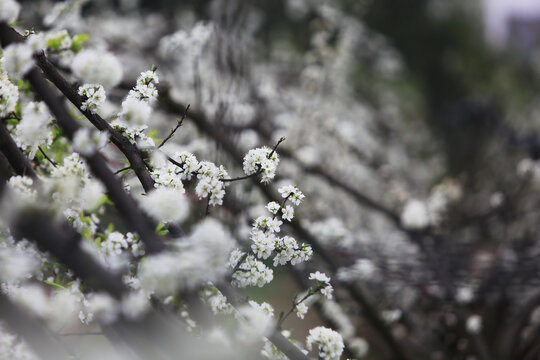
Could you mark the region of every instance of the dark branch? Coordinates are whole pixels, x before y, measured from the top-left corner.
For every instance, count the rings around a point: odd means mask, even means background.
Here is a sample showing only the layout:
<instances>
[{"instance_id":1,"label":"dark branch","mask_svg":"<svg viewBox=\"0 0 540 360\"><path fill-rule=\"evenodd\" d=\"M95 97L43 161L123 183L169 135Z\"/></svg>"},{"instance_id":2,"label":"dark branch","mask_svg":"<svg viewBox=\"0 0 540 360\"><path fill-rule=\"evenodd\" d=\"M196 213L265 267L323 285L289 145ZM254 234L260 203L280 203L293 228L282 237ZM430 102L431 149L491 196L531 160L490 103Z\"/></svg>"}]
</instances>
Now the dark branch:
<instances>
[{"instance_id":1,"label":"dark branch","mask_svg":"<svg viewBox=\"0 0 540 360\"><path fill-rule=\"evenodd\" d=\"M28 160L21 151L18 147L8 131L5 126L3 122L0 122L0 151L4 154L12 168L19 175L24 176L28 176L34 179L37 179L37 175Z\"/></svg>"}]
</instances>

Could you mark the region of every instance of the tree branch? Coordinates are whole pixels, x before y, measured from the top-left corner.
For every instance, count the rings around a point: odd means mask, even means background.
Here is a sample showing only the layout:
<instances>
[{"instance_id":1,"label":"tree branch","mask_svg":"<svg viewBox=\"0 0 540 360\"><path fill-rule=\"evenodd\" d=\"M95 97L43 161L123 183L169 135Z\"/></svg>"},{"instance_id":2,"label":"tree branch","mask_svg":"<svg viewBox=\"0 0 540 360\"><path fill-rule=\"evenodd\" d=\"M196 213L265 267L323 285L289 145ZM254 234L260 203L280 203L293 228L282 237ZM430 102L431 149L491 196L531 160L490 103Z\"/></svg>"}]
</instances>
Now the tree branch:
<instances>
[{"instance_id":1,"label":"tree branch","mask_svg":"<svg viewBox=\"0 0 540 360\"><path fill-rule=\"evenodd\" d=\"M28 160L21 151L18 147L8 131L5 126L3 122L0 121L0 150L6 157L9 163L16 173L22 176L28 176L34 179L37 179L37 175Z\"/></svg>"}]
</instances>

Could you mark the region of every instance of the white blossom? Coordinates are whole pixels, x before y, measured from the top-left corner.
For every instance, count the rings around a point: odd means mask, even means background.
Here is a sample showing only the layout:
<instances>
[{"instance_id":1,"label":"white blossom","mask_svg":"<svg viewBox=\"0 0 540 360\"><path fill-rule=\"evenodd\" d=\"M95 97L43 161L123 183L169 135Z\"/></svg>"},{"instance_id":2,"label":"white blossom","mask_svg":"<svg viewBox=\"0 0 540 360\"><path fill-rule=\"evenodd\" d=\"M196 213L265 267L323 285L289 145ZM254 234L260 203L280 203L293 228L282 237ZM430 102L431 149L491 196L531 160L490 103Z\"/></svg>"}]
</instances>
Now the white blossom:
<instances>
[{"instance_id":1,"label":"white blossom","mask_svg":"<svg viewBox=\"0 0 540 360\"><path fill-rule=\"evenodd\" d=\"M356 357L361 358L368 354L369 349L369 345L367 341L365 339L357 337L348 342L348 348L350 348L354 353Z\"/></svg>"},{"instance_id":2,"label":"white blossom","mask_svg":"<svg viewBox=\"0 0 540 360\"><path fill-rule=\"evenodd\" d=\"M120 307L118 303L109 295L105 293L91 293L88 297L89 306L88 307L89 312L93 314L93 316L100 320L100 322L107 325L113 323L118 317L120 311Z\"/></svg>"},{"instance_id":3,"label":"white blossom","mask_svg":"<svg viewBox=\"0 0 540 360\"><path fill-rule=\"evenodd\" d=\"M140 126L147 125L148 121L149 121L152 110L151 106L147 102L137 99L133 97L127 97L122 103L122 111L118 115L124 122L130 126Z\"/></svg>"},{"instance_id":4,"label":"white blossom","mask_svg":"<svg viewBox=\"0 0 540 360\"><path fill-rule=\"evenodd\" d=\"M251 246L253 253L257 255L258 258L267 259L271 255L274 249L275 245L275 236L271 233L267 233L257 230L255 230L251 235L251 240L254 242Z\"/></svg>"},{"instance_id":5,"label":"white blossom","mask_svg":"<svg viewBox=\"0 0 540 360\"><path fill-rule=\"evenodd\" d=\"M218 167L213 163L206 161L201 161L197 170L197 177L199 180L195 190L200 200L201 199L209 196L209 205L221 205L225 194L225 183L221 180L228 177L227 172L223 166Z\"/></svg>"},{"instance_id":6,"label":"white blossom","mask_svg":"<svg viewBox=\"0 0 540 360\"><path fill-rule=\"evenodd\" d=\"M273 270L267 267L265 264L258 260L252 255L247 255L247 256L240 266L238 271L233 274L233 284L239 287L256 286L261 287L273 280ZM239 250L235 250L231 255L229 264L231 268L234 268L244 253Z\"/></svg>"},{"instance_id":7,"label":"white blossom","mask_svg":"<svg viewBox=\"0 0 540 360\"><path fill-rule=\"evenodd\" d=\"M19 281L30 278L32 274L40 264L38 258L29 253L13 247L0 248L0 278L4 281Z\"/></svg>"},{"instance_id":8,"label":"white blossom","mask_svg":"<svg viewBox=\"0 0 540 360\"><path fill-rule=\"evenodd\" d=\"M262 177L261 182L268 182L274 178L279 160L277 153L266 147L251 149L245 156L243 162L243 169L246 175L251 175L257 173L258 171L262 171Z\"/></svg>"},{"instance_id":9,"label":"white blossom","mask_svg":"<svg viewBox=\"0 0 540 360\"><path fill-rule=\"evenodd\" d=\"M75 133L73 139L73 146L76 151L86 156L91 156L98 150L106 145L109 138L108 132L104 131L99 131L94 129L84 128L79 128Z\"/></svg>"},{"instance_id":10,"label":"white blossom","mask_svg":"<svg viewBox=\"0 0 540 360\"><path fill-rule=\"evenodd\" d=\"M238 311L237 319L239 320L239 327L237 331L237 337L242 341L252 342L260 340L260 336L267 336L272 331L273 323L272 318L273 314L273 310L269 304L265 303L259 305L259 304L253 301L249 301L249 305L242 306Z\"/></svg>"},{"instance_id":11,"label":"white blossom","mask_svg":"<svg viewBox=\"0 0 540 360\"><path fill-rule=\"evenodd\" d=\"M412 199L407 202L401 214L401 222L403 226L407 229L414 230L420 230L426 228L429 224L429 217L428 210L425 204L421 200Z\"/></svg>"},{"instance_id":12,"label":"white blossom","mask_svg":"<svg viewBox=\"0 0 540 360\"><path fill-rule=\"evenodd\" d=\"M279 188L278 191L281 195L283 198L287 198L293 203L298 206L302 200L305 196L296 186L292 185L287 185Z\"/></svg>"},{"instance_id":13,"label":"white blossom","mask_svg":"<svg viewBox=\"0 0 540 360\"><path fill-rule=\"evenodd\" d=\"M141 203L146 212L158 221L166 222L179 222L185 219L189 211L189 205L184 193L185 192L183 188L173 188L161 187L150 192L141 198Z\"/></svg>"},{"instance_id":14,"label":"white blossom","mask_svg":"<svg viewBox=\"0 0 540 360\"><path fill-rule=\"evenodd\" d=\"M156 71L146 71L141 73L137 79L135 88L131 89L128 97L132 97L138 100L144 100L153 103L157 99L158 93L156 86L159 82L159 78Z\"/></svg>"},{"instance_id":15,"label":"white blossom","mask_svg":"<svg viewBox=\"0 0 540 360\"><path fill-rule=\"evenodd\" d=\"M173 155L173 159L182 165L178 170L180 171L178 175L184 180L191 180L193 173L199 169L199 163L196 158L193 154L186 151L177 152Z\"/></svg>"},{"instance_id":16,"label":"white blossom","mask_svg":"<svg viewBox=\"0 0 540 360\"><path fill-rule=\"evenodd\" d=\"M317 282L328 283L330 282L330 278L325 274L318 271L314 272L316 273L310 273L309 279L317 281Z\"/></svg>"},{"instance_id":17,"label":"white blossom","mask_svg":"<svg viewBox=\"0 0 540 360\"><path fill-rule=\"evenodd\" d=\"M0 325L0 353L3 359L16 360L37 360L39 359L36 355L24 340L17 336L11 333L2 325ZM0 0L0 15L2 12L2 1Z\"/></svg>"},{"instance_id":18,"label":"white blossom","mask_svg":"<svg viewBox=\"0 0 540 360\"><path fill-rule=\"evenodd\" d=\"M281 226L283 222L279 220L266 216L259 216L254 222L254 228L256 228L262 230L267 230L273 233L276 232L280 232L280 226Z\"/></svg>"},{"instance_id":19,"label":"white blossom","mask_svg":"<svg viewBox=\"0 0 540 360\"><path fill-rule=\"evenodd\" d=\"M289 221L289 222L293 220L292 219L294 215L294 209L292 206L288 205L281 209L282 216L281 214L282 219Z\"/></svg>"},{"instance_id":20,"label":"white blossom","mask_svg":"<svg viewBox=\"0 0 540 360\"><path fill-rule=\"evenodd\" d=\"M217 220L208 218L197 225L190 236L175 243L172 250L146 257L139 265L139 276L142 288L148 292L163 296L168 295L180 288L192 289L200 284L210 281L219 281L227 271L227 260L234 245L234 241Z\"/></svg>"},{"instance_id":21,"label":"white blossom","mask_svg":"<svg viewBox=\"0 0 540 360\"><path fill-rule=\"evenodd\" d=\"M321 290L321 294L327 298L325 299L332 300L333 296L333 286L329 284L328 284L323 288Z\"/></svg>"},{"instance_id":22,"label":"white blossom","mask_svg":"<svg viewBox=\"0 0 540 360\"><path fill-rule=\"evenodd\" d=\"M86 83L95 84L100 84L107 88L116 86L122 80L123 72L121 63L114 55L108 52L89 49L85 49L76 54L71 65L71 68L75 76L81 79Z\"/></svg>"},{"instance_id":23,"label":"white blossom","mask_svg":"<svg viewBox=\"0 0 540 360\"><path fill-rule=\"evenodd\" d=\"M3 76L0 73L0 117L5 117L10 113L14 111L18 101L19 95L18 87L10 82L7 78L7 76Z\"/></svg>"},{"instance_id":24,"label":"white blossom","mask_svg":"<svg viewBox=\"0 0 540 360\"><path fill-rule=\"evenodd\" d=\"M475 335L480 333L482 329L482 319L480 315L472 315L467 318L466 323L466 329L468 333Z\"/></svg>"},{"instance_id":25,"label":"white blossom","mask_svg":"<svg viewBox=\"0 0 540 360\"><path fill-rule=\"evenodd\" d=\"M47 45L46 43L46 39L44 34L40 32L41 33L31 33L26 39L25 44L30 48L33 53L36 53L42 50L46 49Z\"/></svg>"},{"instance_id":26,"label":"white blossom","mask_svg":"<svg viewBox=\"0 0 540 360\"><path fill-rule=\"evenodd\" d=\"M344 347L343 339L340 334L328 328L319 326L313 329L309 330L309 334L306 341L308 349L312 349L313 345L318 345L319 357L325 360L334 360L339 359L343 351Z\"/></svg>"},{"instance_id":27,"label":"white blossom","mask_svg":"<svg viewBox=\"0 0 540 360\"><path fill-rule=\"evenodd\" d=\"M182 177L177 173L178 169L176 165L167 163L163 166L155 166L151 173L151 175L155 182L154 185L156 188L164 186L173 188L182 191L184 188L182 181Z\"/></svg>"},{"instance_id":28,"label":"white blossom","mask_svg":"<svg viewBox=\"0 0 540 360\"><path fill-rule=\"evenodd\" d=\"M21 7L16 0L0 0L0 21L9 24L15 22L18 18Z\"/></svg>"},{"instance_id":29,"label":"white blossom","mask_svg":"<svg viewBox=\"0 0 540 360\"><path fill-rule=\"evenodd\" d=\"M140 290L141 291L137 291L131 292L124 296L121 303L123 315L130 319L138 319L151 310L151 305L148 297L145 292Z\"/></svg>"},{"instance_id":30,"label":"white blossom","mask_svg":"<svg viewBox=\"0 0 540 360\"><path fill-rule=\"evenodd\" d=\"M303 302L298 304L297 304L294 311L296 314L300 319L304 319L305 314L307 314L308 310L308 306Z\"/></svg>"},{"instance_id":31,"label":"white blossom","mask_svg":"<svg viewBox=\"0 0 540 360\"><path fill-rule=\"evenodd\" d=\"M233 312L233 308L231 304L227 302L227 297L222 294L219 291L208 298L207 301L211 309L214 314L229 314Z\"/></svg>"},{"instance_id":32,"label":"white blossom","mask_svg":"<svg viewBox=\"0 0 540 360\"><path fill-rule=\"evenodd\" d=\"M27 74L32 68L34 66L33 53L32 49L27 45L23 43L16 43L8 46L3 49L3 65L5 69L10 76L15 79L21 78Z\"/></svg>"},{"instance_id":33,"label":"white blossom","mask_svg":"<svg viewBox=\"0 0 540 360\"><path fill-rule=\"evenodd\" d=\"M83 111L87 110L93 113L96 113L104 103L106 99L106 95L105 90L102 85L98 84L86 84L79 87L78 92L79 95L84 97L85 99L80 107Z\"/></svg>"},{"instance_id":34,"label":"white blossom","mask_svg":"<svg viewBox=\"0 0 540 360\"><path fill-rule=\"evenodd\" d=\"M50 127L52 120L52 118L46 106L43 102L30 102L23 107L21 120L15 128L15 139L18 145L24 150L28 152L30 158L32 159L40 146L49 146L52 142L52 131Z\"/></svg>"},{"instance_id":35,"label":"white blossom","mask_svg":"<svg viewBox=\"0 0 540 360\"><path fill-rule=\"evenodd\" d=\"M281 207L280 206L277 202L271 201L266 205L266 209L271 213L275 215L276 214L277 214Z\"/></svg>"}]
</instances>

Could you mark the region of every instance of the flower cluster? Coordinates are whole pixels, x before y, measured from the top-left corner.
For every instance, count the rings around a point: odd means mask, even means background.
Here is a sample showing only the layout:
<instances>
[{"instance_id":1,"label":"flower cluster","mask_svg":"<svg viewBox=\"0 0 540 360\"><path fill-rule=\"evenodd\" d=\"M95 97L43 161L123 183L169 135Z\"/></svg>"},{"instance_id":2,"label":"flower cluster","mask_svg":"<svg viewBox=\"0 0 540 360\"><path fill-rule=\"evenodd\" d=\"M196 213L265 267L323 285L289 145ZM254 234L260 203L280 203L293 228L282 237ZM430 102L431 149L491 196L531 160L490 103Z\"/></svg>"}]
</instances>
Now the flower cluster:
<instances>
[{"instance_id":1,"label":"flower cluster","mask_svg":"<svg viewBox=\"0 0 540 360\"><path fill-rule=\"evenodd\" d=\"M123 253L124 251L129 250L134 257L142 256L144 253L143 245L135 234L129 232L124 235L118 231L114 231L109 233L105 239L101 243L101 248L104 253L108 255L112 254L119 255Z\"/></svg>"},{"instance_id":2,"label":"flower cluster","mask_svg":"<svg viewBox=\"0 0 540 360\"><path fill-rule=\"evenodd\" d=\"M148 148L153 148L155 144L152 138L148 137L145 132L148 127L148 125L152 111L151 101L157 97L157 90L155 85L159 80L154 71L147 71L140 74L137 81L137 85L132 89L124 100L121 105L121 111L117 114L117 118L112 123L113 127L125 134L131 142L137 144L138 147L143 149Z\"/></svg>"},{"instance_id":3,"label":"flower cluster","mask_svg":"<svg viewBox=\"0 0 540 360\"><path fill-rule=\"evenodd\" d=\"M298 206L302 200L305 196L295 185L287 185L279 188L278 191L281 195L282 197L287 199L291 201L293 203Z\"/></svg>"},{"instance_id":4,"label":"flower cluster","mask_svg":"<svg viewBox=\"0 0 540 360\"><path fill-rule=\"evenodd\" d=\"M96 113L104 103L106 99L106 95L105 90L102 85L96 84L86 84L79 87L78 94L85 97L85 99L80 107L84 111L88 110L93 113Z\"/></svg>"},{"instance_id":5,"label":"flower cluster","mask_svg":"<svg viewBox=\"0 0 540 360\"><path fill-rule=\"evenodd\" d=\"M154 167L154 170L151 171L151 175L155 182L154 185L156 188L161 187L168 187L182 189L184 188L181 177L177 173L178 169L175 165L167 163L167 164L158 167Z\"/></svg>"},{"instance_id":6,"label":"flower cluster","mask_svg":"<svg viewBox=\"0 0 540 360\"><path fill-rule=\"evenodd\" d=\"M122 103L122 111L118 115L121 120L130 127L141 127L146 126L149 121L152 110L151 106L147 102L143 101L129 95Z\"/></svg>"},{"instance_id":7,"label":"flower cluster","mask_svg":"<svg viewBox=\"0 0 540 360\"><path fill-rule=\"evenodd\" d=\"M33 52L31 48L26 44L22 43L16 43L10 45L3 49L3 64L5 69L11 78L16 79L24 77L32 68L34 64L33 56Z\"/></svg>"},{"instance_id":8,"label":"flower cluster","mask_svg":"<svg viewBox=\"0 0 540 360\"><path fill-rule=\"evenodd\" d=\"M216 219L206 219L197 225L189 237L177 240L174 244L171 251L145 257L139 265L138 274L142 289L150 294L166 296L181 288L186 289L192 289L209 281L214 282L219 280L225 275L228 256L235 243L228 233Z\"/></svg>"},{"instance_id":9,"label":"flower cluster","mask_svg":"<svg viewBox=\"0 0 540 360\"><path fill-rule=\"evenodd\" d=\"M49 146L52 142L52 130L50 126L53 119L48 110L46 105L42 102L29 102L23 107L21 120L17 125L15 129L15 138L17 145L27 152L31 160L40 146Z\"/></svg>"},{"instance_id":10,"label":"flower cluster","mask_svg":"<svg viewBox=\"0 0 540 360\"><path fill-rule=\"evenodd\" d=\"M7 76L3 70L0 73L0 117L4 117L15 110L19 96L18 87L10 82Z\"/></svg>"},{"instance_id":11,"label":"flower cluster","mask_svg":"<svg viewBox=\"0 0 540 360\"><path fill-rule=\"evenodd\" d=\"M279 160L277 153L273 150L266 147L251 149L245 156L243 162L243 170L246 175L251 175L260 172L262 173L262 177L261 182L268 182L274 178Z\"/></svg>"},{"instance_id":12,"label":"flower cluster","mask_svg":"<svg viewBox=\"0 0 540 360\"><path fill-rule=\"evenodd\" d=\"M199 199L208 198L209 206L222 205L225 194L225 187L229 184L222 180L229 178L227 171L222 165L218 166L211 162L207 161L198 162L197 158L192 154L186 151L181 151L174 154L171 158L174 162L174 164L165 161L157 162L158 166L150 173L155 181L155 187L159 187L163 186L177 188L183 188L182 180L191 180L195 174L198 180L195 191Z\"/></svg>"},{"instance_id":13,"label":"flower cluster","mask_svg":"<svg viewBox=\"0 0 540 360\"><path fill-rule=\"evenodd\" d=\"M281 214L282 219L283 219L290 222L294 216L294 209L291 205L287 205L283 207L275 201L272 201L267 204L266 209L275 216L279 214Z\"/></svg>"},{"instance_id":14,"label":"flower cluster","mask_svg":"<svg viewBox=\"0 0 540 360\"><path fill-rule=\"evenodd\" d=\"M443 219L448 206L452 203L461 198L461 187L454 181L447 179L434 187L430 193L430 196L424 201L416 199L409 199L406 203L401 214L401 223L406 229L415 230L421 230L430 226L436 226L440 224Z\"/></svg>"},{"instance_id":15,"label":"flower cluster","mask_svg":"<svg viewBox=\"0 0 540 360\"><path fill-rule=\"evenodd\" d=\"M199 163L194 155L186 151L182 151L180 152L176 152L173 157L180 164L178 176L179 174L182 180L191 180L192 176L197 171L199 167Z\"/></svg>"},{"instance_id":16,"label":"flower cluster","mask_svg":"<svg viewBox=\"0 0 540 360\"><path fill-rule=\"evenodd\" d=\"M141 198L141 204L145 211L156 220L166 223L183 221L188 214L189 206L187 199L184 195L185 191L182 187L178 187L174 188L170 187L160 187L150 192Z\"/></svg>"},{"instance_id":17,"label":"flower cluster","mask_svg":"<svg viewBox=\"0 0 540 360\"><path fill-rule=\"evenodd\" d=\"M102 201L104 194L104 188L101 182L91 177L86 163L77 153L73 153L63 159L63 164L56 167L51 170L51 176L42 180L45 186L45 192L54 200L53 205L59 210L63 212L67 208L92 210Z\"/></svg>"},{"instance_id":18,"label":"flower cluster","mask_svg":"<svg viewBox=\"0 0 540 360\"><path fill-rule=\"evenodd\" d=\"M210 38L214 30L211 23L198 22L190 32L182 30L178 31L173 34L161 39L159 46L160 52L165 55L178 53L184 55L189 54L190 57L197 57L201 52L204 46Z\"/></svg>"},{"instance_id":19,"label":"flower cluster","mask_svg":"<svg viewBox=\"0 0 540 360\"><path fill-rule=\"evenodd\" d=\"M332 298L333 288L331 284L330 283L330 277L329 277L325 274L318 271L314 272L316 273L311 273L309 277L310 280L314 280L317 282L317 286L321 289L321 294L322 294L329 300L333 299Z\"/></svg>"},{"instance_id":20,"label":"flower cluster","mask_svg":"<svg viewBox=\"0 0 540 360\"><path fill-rule=\"evenodd\" d=\"M221 164L219 167L212 163L207 161L200 161L197 173L198 182L195 190L200 200L201 198L209 198L209 205L222 205L225 194L225 187L226 185L222 180L229 177L227 172Z\"/></svg>"},{"instance_id":21,"label":"flower cluster","mask_svg":"<svg viewBox=\"0 0 540 360\"><path fill-rule=\"evenodd\" d=\"M308 349L312 350L313 344L318 345L319 355L320 358L326 360L334 360L339 359L343 351L344 347L343 339L340 334L335 331L328 328L320 326L310 330L306 341Z\"/></svg>"},{"instance_id":22,"label":"flower cluster","mask_svg":"<svg viewBox=\"0 0 540 360\"><path fill-rule=\"evenodd\" d=\"M273 271L258 259L264 260L275 254L273 261L273 266L284 265L289 262L293 265L309 260L313 254L311 246L304 244L299 246L296 240L289 236L278 237L276 234L280 232L280 228L283 222L275 218L278 213L284 208L275 202L271 202L265 207L275 216L260 216L254 220L253 226L250 232L251 250L248 254L236 249L231 256L230 267L237 270L233 273L233 280L235 284L240 287L251 286L255 285L262 286L272 280L273 276ZM297 193L301 194L297 188Z\"/></svg>"},{"instance_id":23,"label":"flower cluster","mask_svg":"<svg viewBox=\"0 0 540 360\"><path fill-rule=\"evenodd\" d=\"M154 102L157 99L158 93L156 86L159 82L159 78L156 71L149 70L141 73L137 80L136 85L134 89L130 90L129 97L131 97L140 100L145 100L150 102Z\"/></svg>"},{"instance_id":24,"label":"flower cluster","mask_svg":"<svg viewBox=\"0 0 540 360\"><path fill-rule=\"evenodd\" d=\"M296 240L289 236L284 236L283 238L279 238L276 240L274 249L277 254L273 260L273 266L284 265L289 261L292 266L309 260L313 254L313 251L310 245L304 244L299 246Z\"/></svg>"},{"instance_id":25,"label":"flower cluster","mask_svg":"<svg viewBox=\"0 0 540 360\"><path fill-rule=\"evenodd\" d=\"M73 41L69 34L67 30L62 29L60 30L53 30L49 32L45 36L45 41L48 49L52 49L58 51L66 51L72 47Z\"/></svg>"},{"instance_id":26,"label":"flower cluster","mask_svg":"<svg viewBox=\"0 0 540 360\"><path fill-rule=\"evenodd\" d=\"M109 88L118 85L122 79L123 73L121 62L112 54L108 52L91 49L85 49L76 54L72 61L71 68L75 76L87 83L94 84L100 84L105 87Z\"/></svg>"},{"instance_id":27,"label":"flower cluster","mask_svg":"<svg viewBox=\"0 0 540 360\"><path fill-rule=\"evenodd\" d=\"M261 336L268 336L272 329L273 322L272 320L274 312L273 308L269 304L264 302L260 304L254 301L249 301L248 304L239 308L236 317L239 321L239 327L237 331L237 337L242 341L252 342L253 341L259 341Z\"/></svg>"},{"instance_id":28,"label":"flower cluster","mask_svg":"<svg viewBox=\"0 0 540 360\"><path fill-rule=\"evenodd\" d=\"M17 20L21 7L15 0L0 0L0 21L5 22L9 24Z\"/></svg>"},{"instance_id":29,"label":"flower cluster","mask_svg":"<svg viewBox=\"0 0 540 360\"><path fill-rule=\"evenodd\" d=\"M258 260L255 256L244 252L236 248L231 254L229 262L229 267L233 269L238 266L239 262L243 260L238 269L233 275L233 284L238 287L256 286L261 287L269 283L273 280L273 270L268 267L262 262Z\"/></svg>"},{"instance_id":30,"label":"flower cluster","mask_svg":"<svg viewBox=\"0 0 540 360\"><path fill-rule=\"evenodd\" d=\"M234 310L231 304L227 302L227 297L222 294L219 290L214 288L210 289L205 289L204 293L206 302L207 302L211 309L214 314L231 314Z\"/></svg>"},{"instance_id":31,"label":"flower cluster","mask_svg":"<svg viewBox=\"0 0 540 360\"><path fill-rule=\"evenodd\" d=\"M81 128L75 132L73 139L73 146L76 151L86 156L89 156L93 154L98 150L106 145L109 138L108 132L104 131L92 130L88 128Z\"/></svg>"}]
</instances>

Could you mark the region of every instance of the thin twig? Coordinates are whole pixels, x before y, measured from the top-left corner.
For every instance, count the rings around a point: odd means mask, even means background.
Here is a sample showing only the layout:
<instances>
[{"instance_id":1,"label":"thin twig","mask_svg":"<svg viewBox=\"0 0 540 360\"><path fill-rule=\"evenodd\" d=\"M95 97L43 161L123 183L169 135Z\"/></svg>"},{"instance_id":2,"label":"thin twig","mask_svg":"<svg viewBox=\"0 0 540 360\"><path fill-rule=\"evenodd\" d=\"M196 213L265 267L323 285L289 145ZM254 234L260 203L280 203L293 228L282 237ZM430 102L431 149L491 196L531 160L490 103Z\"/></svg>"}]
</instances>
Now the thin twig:
<instances>
[{"instance_id":1,"label":"thin twig","mask_svg":"<svg viewBox=\"0 0 540 360\"><path fill-rule=\"evenodd\" d=\"M102 332L76 332L72 333L61 333L56 335L61 336L80 336L95 335L99 335L104 336L106 335Z\"/></svg>"},{"instance_id":2,"label":"thin twig","mask_svg":"<svg viewBox=\"0 0 540 360\"><path fill-rule=\"evenodd\" d=\"M126 166L128 167L125 167L116 171L114 174L117 175L122 172L128 170L132 169L131 168L131 166Z\"/></svg>"},{"instance_id":3,"label":"thin twig","mask_svg":"<svg viewBox=\"0 0 540 360\"><path fill-rule=\"evenodd\" d=\"M188 111L190 107L190 105L188 104L185 109L184 111L181 119L177 121L177 125L173 128L167 137L158 145L157 149L161 148L167 141L171 139L179 127L181 127L186 117Z\"/></svg>"},{"instance_id":4,"label":"thin twig","mask_svg":"<svg viewBox=\"0 0 540 360\"><path fill-rule=\"evenodd\" d=\"M267 157L269 159L271 158L274 153L277 149L280 144L285 140L285 138L283 135L278 141L271 152Z\"/></svg>"},{"instance_id":5,"label":"thin twig","mask_svg":"<svg viewBox=\"0 0 540 360\"><path fill-rule=\"evenodd\" d=\"M220 181L225 182L231 182L248 179L252 177L256 176L262 173L262 171L261 169L256 172L249 175L241 176L235 178L219 179Z\"/></svg>"},{"instance_id":6,"label":"thin twig","mask_svg":"<svg viewBox=\"0 0 540 360\"><path fill-rule=\"evenodd\" d=\"M57 165L53 160L49 158L45 152L41 147L40 145L38 148L41 153L45 158L47 160L48 160L56 169Z\"/></svg>"},{"instance_id":7,"label":"thin twig","mask_svg":"<svg viewBox=\"0 0 540 360\"><path fill-rule=\"evenodd\" d=\"M210 195L209 193L208 200L206 206L205 212L205 216L208 216L210 212L209 208L210 206Z\"/></svg>"},{"instance_id":8,"label":"thin twig","mask_svg":"<svg viewBox=\"0 0 540 360\"><path fill-rule=\"evenodd\" d=\"M283 316L281 316L278 322L277 327L280 328L283 323L290 314L293 313L297 306L306 300L310 297L314 295L318 292L323 288L323 286L319 285L316 289L311 291L309 289L308 292L303 298L298 301L293 300L293 304L290 310Z\"/></svg>"}]
</instances>

